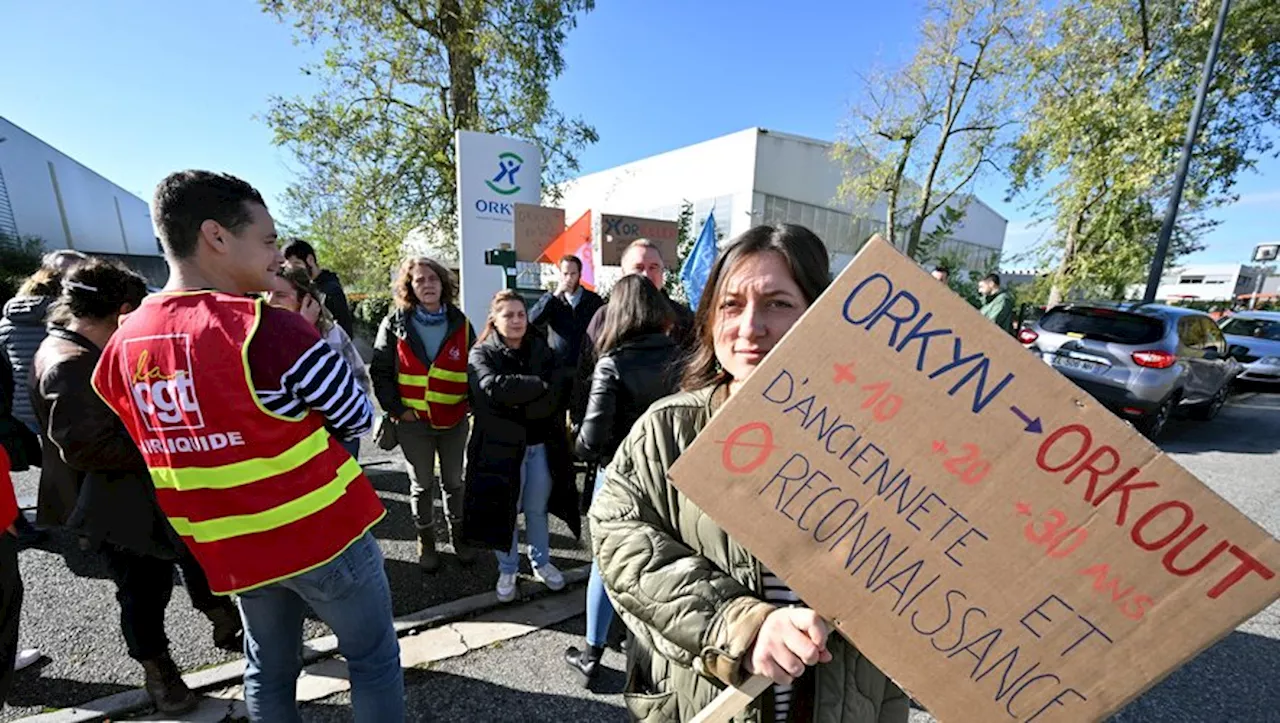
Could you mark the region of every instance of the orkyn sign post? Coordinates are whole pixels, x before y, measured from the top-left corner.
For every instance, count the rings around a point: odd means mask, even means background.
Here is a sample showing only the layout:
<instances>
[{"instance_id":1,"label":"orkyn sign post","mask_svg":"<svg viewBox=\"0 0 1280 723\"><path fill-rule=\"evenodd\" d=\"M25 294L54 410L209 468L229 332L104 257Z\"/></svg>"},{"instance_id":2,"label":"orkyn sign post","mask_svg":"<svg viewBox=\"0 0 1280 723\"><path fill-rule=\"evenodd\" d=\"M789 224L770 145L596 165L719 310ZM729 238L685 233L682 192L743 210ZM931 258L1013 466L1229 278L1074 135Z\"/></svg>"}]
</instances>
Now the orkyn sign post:
<instances>
[{"instance_id":1,"label":"orkyn sign post","mask_svg":"<svg viewBox=\"0 0 1280 723\"><path fill-rule=\"evenodd\" d=\"M1084 721L1104 718L1280 596L1280 543L958 297L878 237L872 240L718 413L671 470L672 482L941 721Z\"/></svg>"}]
</instances>

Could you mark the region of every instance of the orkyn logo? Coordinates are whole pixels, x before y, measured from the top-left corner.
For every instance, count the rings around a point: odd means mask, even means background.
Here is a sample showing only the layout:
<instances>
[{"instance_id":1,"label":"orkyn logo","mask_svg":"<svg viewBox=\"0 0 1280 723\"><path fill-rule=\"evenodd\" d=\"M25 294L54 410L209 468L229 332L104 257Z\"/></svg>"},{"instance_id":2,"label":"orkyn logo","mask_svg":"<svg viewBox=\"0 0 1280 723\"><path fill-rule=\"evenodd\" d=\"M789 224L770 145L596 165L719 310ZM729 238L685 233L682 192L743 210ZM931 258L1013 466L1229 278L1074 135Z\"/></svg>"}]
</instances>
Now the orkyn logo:
<instances>
[{"instance_id":1,"label":"orkyn logo","mask_svg":"<svg viewBox=\"0 0 1280 723\"><path fill-rule=\"evenodd\" d=\"M490 190L504 196L508 196L519 192L521 188L516 179L516 174L522 167L524 160L518 155L511 152L504 152L498 155L498 174L491 180L486 180L486 184Z\"/></svg>"}]
</instances>

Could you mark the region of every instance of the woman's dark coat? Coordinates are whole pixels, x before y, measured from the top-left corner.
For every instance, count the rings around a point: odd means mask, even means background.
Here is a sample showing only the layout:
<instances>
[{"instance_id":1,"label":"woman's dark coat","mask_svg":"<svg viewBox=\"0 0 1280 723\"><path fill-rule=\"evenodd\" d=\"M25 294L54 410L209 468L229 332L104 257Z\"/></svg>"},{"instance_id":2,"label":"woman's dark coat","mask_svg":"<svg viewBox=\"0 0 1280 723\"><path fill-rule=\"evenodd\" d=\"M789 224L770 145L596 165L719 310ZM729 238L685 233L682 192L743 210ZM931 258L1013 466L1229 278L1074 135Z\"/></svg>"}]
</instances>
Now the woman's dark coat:
<instances>
[{"instance_id":1,"label":"woman's dark coat","mask_svg":"<svg viewBox=\"0 0 1280 723\"><path fill-rule=\"evenodd\" d=\"M468 375L474 421L468 445L463 530L466 541L498 550L509 550L517 520L521 470L530 428L546 434L545 446L553 485L547 511L565 522L577 538L582 526L565 422L568 387L571 374L539 333L530 329L521 349L510 349L495 332L473 346L469 354Z\"/></svg>"},{"instance_id":2,"label":"woman's dark coat","mask_svg":"<svg viewBox=\"0 0 1280 723\"><path fill-rule=\"evenodd\" d=\"M95 393L90 382L101 351L84 336L60 327L50 327L48 335L34 357L31 395L32 407L45 435L36 522L43 525L63 525L97 545L106 542L139 554L174 560L182 545L158 506L153 484L145 462L121 421Z\"/></svg>"}]
</instances>

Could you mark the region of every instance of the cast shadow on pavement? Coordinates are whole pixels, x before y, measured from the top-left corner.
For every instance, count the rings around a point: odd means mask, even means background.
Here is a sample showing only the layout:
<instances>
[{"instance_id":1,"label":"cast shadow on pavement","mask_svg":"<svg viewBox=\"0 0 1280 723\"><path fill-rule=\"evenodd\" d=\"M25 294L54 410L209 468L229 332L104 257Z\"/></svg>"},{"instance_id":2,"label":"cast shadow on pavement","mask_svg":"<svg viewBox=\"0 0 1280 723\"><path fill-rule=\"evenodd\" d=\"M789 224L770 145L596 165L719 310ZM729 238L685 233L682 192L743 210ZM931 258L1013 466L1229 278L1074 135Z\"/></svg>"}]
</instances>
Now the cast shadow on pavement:
<instances>
[{"instance_id":1,"label":"cast shadow on pavement","mask_svg":"<svg viewBox=\"0 0 1280 723\"><path fill-rule=\"evenodd\" d=\"M89 701L127 691L135 690L136 686L113 683L88 682L70 679L40 677L40 671L49 665L47 660L15 673L15 683L6 702L15 708L35 708L36 714L42 709L59 709L83 704Z\"/></svg>"},{"instance_id":2,"label":"cast shadow on pavement","mask_svg":"<svg viewBox=\"0 0 1280 723\"><path fill-rule=\"evenodd\" d=\"M414 723L454 723L464 721L483 721L487 723L563 723L567 721L622 722L629 719L622 708L589 697L583 698L514 689L483 680L441 672L414 668L405 671L407 721ZM332 723L351 720L350 705L344 699L330 703L322 701L307 705L302 718L308 723Z\"/></svg>"},{"instance_id":3,"label":"cast shadow on pavement","mask_svg":"<svg viewBox=\"0 0 1280 723\"><path fill-rule=\"evenodd\" d=\"M1280 640L1252 633L1234 632L1205 651L1122 710L1112 719L1113 723L1170 723L1186 721L1230 721L1234 723L1268 723L1276 721L1280 703Z\"/></svg>"}]
</instances>

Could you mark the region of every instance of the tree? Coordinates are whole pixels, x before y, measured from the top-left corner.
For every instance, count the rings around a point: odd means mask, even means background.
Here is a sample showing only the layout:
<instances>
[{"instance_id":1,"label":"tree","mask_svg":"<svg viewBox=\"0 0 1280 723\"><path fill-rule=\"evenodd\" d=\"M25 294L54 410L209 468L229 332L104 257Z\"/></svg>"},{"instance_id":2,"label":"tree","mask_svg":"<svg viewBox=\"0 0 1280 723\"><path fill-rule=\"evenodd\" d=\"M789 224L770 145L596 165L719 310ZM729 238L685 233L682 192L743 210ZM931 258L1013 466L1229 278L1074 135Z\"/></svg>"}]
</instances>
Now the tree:
<instances>
[{"instance_id":1,"label":"tree","mask_svg":"<svg viewBox=\"0 0 1280 723\"><path fill-rule=\"evenodd\" d=\"M1217 3L1194 0L1069 0L1060 6L1045 43L1027 46L1028 74L1033 77L1032 106L1012 164L1012 193L1029 195L1037 218L1051 225L1052 233L1040 251L1042 261L1055 267L1049 304L1058 303L1069 288L1122 297L1126 286L1142 280L1150 260L1212 32ZM1280 112L1280 6L1274 0L1237 0L1228 20L1184 195L1184 205L1171 247L1171 258L1195 250L1200 236L1214 224L1203 213L1230 200L1235 178L1273 147L1266 131Z\"/></svg>"},{"instance_id":2,"label":"tree","mask_svg":"<svg viewBox=\"0 0 1280 723\"><path fill-rule=\"evenodd\" d=\"M696 305L698 300L688 301L680 277L680 272L684 261L692 250L700 232L693 229L694 213L693 203L684 199L681 204L677 224L677 258L674 269L669 270L665 275L664 284L664 291L674 300Z\"/></svg>"},{"instance_id":3,"label":"tree","mask_svg":"<svg viewBox=\"0 0 1280 723\"><path fill-rule=\"evenodd\" d=\"M15 238L5 234L0 234L0 304L2 304L14 295L24 279L40 268L44 244L41 238L28 235Z\"/></svg>"},{"instance_id":4,"label":"tree","mask_svg":"<svg viewBox=\"0 0 1280 723\"><path fill-rule=\"evenodd\" d=\"M840 195L866 210L884 202L887 240L903 247L911 257L924 262L936 248L937 239L930 248L924 230L927 221L945 211L953 224L961 218L974 182L984 172L995 170L1006 149L1008 132L1016 120L1018 74L1017 46L1036 33L1035 3L1025 0L928 0L921 30L922 38L910 63L894 72L880 72L861 78L864 99L853 108L845 139L836 144L835 154L848 168Z\"/></svg>"},{"instance_id":5,"label":"tree","mask_svg":"<svg viewBox=\"0 0 1280 723\"><path fill-rule=\"evenodd\" d=\"M286 205L304 231L332 256L350 257L351 268L383 285L408 233L418 228L430 247L456 243L456 180L453 140L457 129L497 133L533 140L542 149L544 182L549 188L578 169L577 152L598 139L595 130L581 120L566 118L551 102L548 84L566 68L561 48L578 15L593 9L594 0L280 0L261 0L264 10L293 25L299 41L325 48L322 61L303 70L321 79L322 89L311 98L272 97L266 118L277 145L288 146L301 168L300 178L287 190Z\"/></svg>"}]
</instances>

